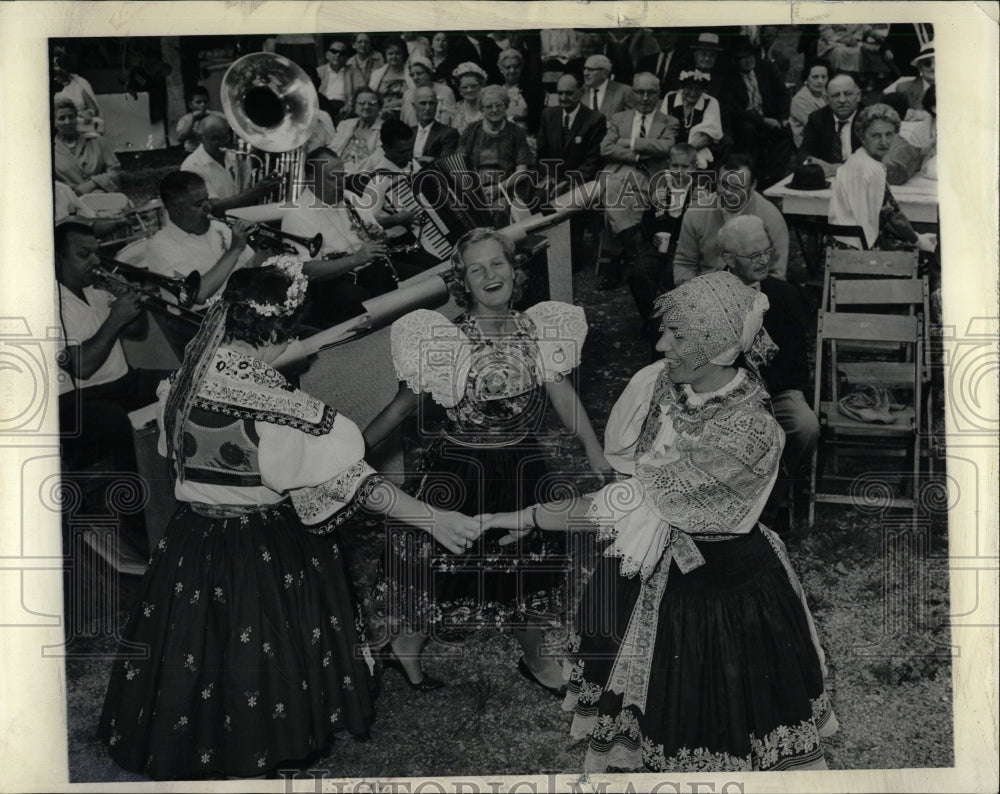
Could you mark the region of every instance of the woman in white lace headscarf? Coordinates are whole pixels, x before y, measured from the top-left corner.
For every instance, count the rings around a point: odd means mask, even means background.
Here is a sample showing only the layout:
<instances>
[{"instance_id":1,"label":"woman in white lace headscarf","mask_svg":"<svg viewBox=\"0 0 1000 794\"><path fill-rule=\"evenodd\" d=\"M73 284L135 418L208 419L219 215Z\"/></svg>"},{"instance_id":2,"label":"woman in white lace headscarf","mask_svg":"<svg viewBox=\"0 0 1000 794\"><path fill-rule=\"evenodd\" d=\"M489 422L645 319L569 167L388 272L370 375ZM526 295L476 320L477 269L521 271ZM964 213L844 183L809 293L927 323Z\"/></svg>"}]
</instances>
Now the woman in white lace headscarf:
<instances>
[{"instance_id":1,"label":"woman in white lace headscarf","mask_svg":"<svg viewBox=\"0 0 1000 794\"><path fill-rule=\"evenodd\" d=\"M610 540L581 600L565 709L576 712L571 735L590 739L584 771L596 773L610 767L664 772L777 770L826 768L819 739L837 728L824 687L823 658L803 596L780 539L757 521L777 475L783 435L768 406L768 395L754 370L775 350L761 323L768 299L727 272L712 272L688 282L657 300L663 332L657 346L666 357L636 374L612 410L605 436L605 455L624 478L591 495L488 517L483 526L512 528L511 540L530 528L596 530L599 539Z\"/></svg>"}]
</instances>

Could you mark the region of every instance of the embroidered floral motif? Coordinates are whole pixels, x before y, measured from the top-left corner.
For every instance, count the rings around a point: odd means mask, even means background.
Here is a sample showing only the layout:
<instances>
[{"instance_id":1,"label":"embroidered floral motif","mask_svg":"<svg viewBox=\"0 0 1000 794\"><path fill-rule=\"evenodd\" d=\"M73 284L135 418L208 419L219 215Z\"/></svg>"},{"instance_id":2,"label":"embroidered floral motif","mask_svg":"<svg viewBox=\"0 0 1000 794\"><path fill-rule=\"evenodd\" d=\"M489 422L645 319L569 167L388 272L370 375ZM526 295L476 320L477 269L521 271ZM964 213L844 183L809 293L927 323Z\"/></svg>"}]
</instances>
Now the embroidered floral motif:
<instances>
[{"instance_id":1,"label":"embroidered floral motif","mask_svg":"<svg viewBox=\"0 0 1000 794\"><path fill-rule=\"evenodd\" d=\"M205 378L194 401L195 407L234 417L264 421L274 424L288 426L316 436L324 435L330 431L336 418L336 411L310 395L294 389L282 375L263 362L240 353L222 348L217 352L212 369Z\"/></svg>"},{"instance_id":2,"label":"embroidered floral motif","mask_svg":"<svg viewBox=\"0 0 1000 794\"><path fill-rule=\"evenodd\" d=\"M763 770L780 768L791 759L807 757L820 748L819 737L815 724L811 720L805 720L794 726L780 725L761 739L751 735L751 745L755 768Z\"/></svg>"}]
</instances>

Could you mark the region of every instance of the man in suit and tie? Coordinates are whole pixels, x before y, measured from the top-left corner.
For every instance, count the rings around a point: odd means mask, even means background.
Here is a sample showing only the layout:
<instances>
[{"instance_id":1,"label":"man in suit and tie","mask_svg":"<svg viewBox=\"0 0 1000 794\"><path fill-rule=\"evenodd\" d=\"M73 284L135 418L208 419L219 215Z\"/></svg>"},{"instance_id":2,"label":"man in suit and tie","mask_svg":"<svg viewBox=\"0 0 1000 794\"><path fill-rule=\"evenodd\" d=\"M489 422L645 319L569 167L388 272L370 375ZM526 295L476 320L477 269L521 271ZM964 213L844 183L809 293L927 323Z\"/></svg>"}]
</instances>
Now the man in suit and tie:
<instances>
[{"instance_id":1,"label":"man in suit and tie","mask_svg":"<svg viewBox=\"0 0 1000 794\"><path fill-rule=\"evenodd\" d=\"M738 75L732 82L733 106L731 124L736 150L751 154L757 164L761 189L765 189L785 175L794 148L788 126L790 99L784 84L773 64L758 58L753 45L747 36L738 36L730 49L737 67Z\"/></svg>"},{"instance_id":2,"label":"man in suit and tie","mask_svg":"<svg viewBox=\"0 0 1000 794\"><path fill-rule=\"evenodd\" d=\"M627 86L610 79L612 72L612 63L606 55L596 54L586 58L583 69L584 91L583 102L588 108L597 110L609 119L616 113L636 107L636 98L632 90Z\"/></svg>"},{"instance_id":3,"label":"man in suit and tie","mask_svg":"<svg viewBox=\"0 0 1000 794\"><path fill-rule=\"evenodd\" d=\"M637 102L636 108L618 113L609 120L607 132L601 144L601 153L607 164L604 173L604 204L607 217L612 229L622 246L623 275L628 284L643 322L652 314L654 300L658 292L658 259L654 256L642 223L643 215L650 204L650 193L653 177L666 169L679 127L676 118L659 112L659 80L652 73L639 73L634 78L633 89ZM601 285L609 289L618 281L614 273Z\"/></svg>"},{"instance_id":4,"label":"man in suit and tie","mask_svg":"<svg viewBox=\"0 0 1000 794\"><path fill-rule=\"evenodd\" d=\"M593 180L603 164L600 147L606 133L607 122L602 114L583 105L581 101L583 93L581 79L574 74L564 74L557 82L558 107L543 108L537 140L537 154L540 170L553 194L568 189L573 185Z\"/></svg>"},{"instance_id":5,"label":"man in suit and tie","mask_svg":"<svg viewBox=\"0 0 1000 794\"><path fill-rule=\"evenodd\" d=\"M583 90L582 80L579 76L568 73L561 76L557 83L558 107L543 108L537 140L537 158L541 180L539 186L549 199L579 184L595 179L603 163L600 148L608 124L602 114L583 105L581 101ZM570 225L572 256L575 269L582 268L587 250L583 240L589 227L595 235L593 212L571 217Z\"/></svg>"},{"instance_id":6,"label":"man in suit and tie","mask_svg":"<svg viewBox=\"0 0 1000 794\"><path fill-rule=\"evenodd\" d=\"M429 85L415 89L413 100L418 125L412 127L415 134L413 158L422 164L430 163L440 158L453 154L457 151L460 136L456 129L435 120L438 105L438 101L434 88Z\"/></svg>"},{"instance_id":7,"label":"man in suit and tie","mask_svg":"<svg viewBox=\"0 0 1000 794\"><path fill-rule=\"evenodd\" d=\"M682 69L682 59L677 51L677 35L667 32L659 32L655 38L660 51L639 58L636 71L653 73L659 79L661 100L668 91L680 88L679 75Z\"/></svg>"},{"instance_id":8,"label":"man in suit and tie","mask_svg":"<svg viewBox=\"0 0 1000 794\"><path fill-rule=\"evenodd\" d=\"M855 133L853 122L861 97L861 92L851 75L838 75L828 82L826 90L827 107L818 109L809 115L803 133L803 140L798 152L798 163L819 163L828 177L834 175L839 166L862 144Z\"/></svg>"}]
</instances>

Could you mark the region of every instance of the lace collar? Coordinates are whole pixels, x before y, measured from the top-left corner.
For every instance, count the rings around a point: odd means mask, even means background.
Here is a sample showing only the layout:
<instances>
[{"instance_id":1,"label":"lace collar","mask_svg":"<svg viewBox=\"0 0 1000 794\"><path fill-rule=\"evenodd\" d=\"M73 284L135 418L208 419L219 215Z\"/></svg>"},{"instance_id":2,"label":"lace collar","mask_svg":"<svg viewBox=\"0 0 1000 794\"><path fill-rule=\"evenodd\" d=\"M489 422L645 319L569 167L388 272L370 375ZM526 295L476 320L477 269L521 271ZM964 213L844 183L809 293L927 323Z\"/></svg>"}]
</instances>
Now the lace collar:
<instances>
[{"instance_id":1,"label":"lace collar","mask_svg":"<svg viewBox=\"0 0 1000 794\"><path fill-rule=\"evenodd\" d=\"M283 376L263 361L227 348L219 348L196 396L195 404L204 409L238 417L258 420L293 427L314 435L323 435L331 429L337 412L314 397L294 388Z\"/></svg>"}]
</instances>

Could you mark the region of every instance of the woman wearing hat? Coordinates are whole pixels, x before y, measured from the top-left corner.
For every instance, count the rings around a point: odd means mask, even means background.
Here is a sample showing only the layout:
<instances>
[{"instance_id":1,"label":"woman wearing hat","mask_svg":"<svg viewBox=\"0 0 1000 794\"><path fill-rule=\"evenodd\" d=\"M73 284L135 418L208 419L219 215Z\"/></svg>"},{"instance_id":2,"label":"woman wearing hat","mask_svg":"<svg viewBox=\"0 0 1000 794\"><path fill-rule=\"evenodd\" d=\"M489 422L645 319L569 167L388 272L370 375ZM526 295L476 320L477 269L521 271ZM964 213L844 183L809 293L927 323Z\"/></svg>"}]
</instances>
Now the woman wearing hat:
<instances>
[{"instance_id":1,"label":"woman wearing hat","mask_svg":"<svg viewBox=\"0 0 1000 794\"><path fill-rule=\"evenodd\" d=\"M430 60L422 55L414 53L410 57L407 64L412 84L404 94L401 112L401 120L412 127L417 125L417 116L413 101L416 89L422 87L432 87L438 100L438 104L435 121L450 126L455 106L455 96L451 89L442 82L433 82L434 68Z\"/></svg>"},{"instance_id":2,"label":"woman wearing hat","mask_svg":"<svg viewBox=\"0 0 1000 794\"><path fill-rule=\"evenodd\" d=\"M711 80L711 75L698 69L683 70L679 76L682 89L667 93L660 107L661 112L673 116L680 124L678 139L684 140L698 150L697 168L704 169L721 154L721 145L724 135L720 108L718 100L704 92Z\"/></svg>"},{"instance_id":3,"label":"woman wearing hat","mask_svg":"<svg viewBox=\"0 0 1000 794\"><path fill-rule=\"evenodd\" d=\"M912 250L933 251L936 245L936 236L932 234L918 234L900 209L890 189L883 160L900 128L901 123L898 113L886 104L879 103L860 109L854 121L855 130L862 144L837 171L829 207L829 220L831 224L862 227L864 237L864 248L878 250ZM834 244L842 248L858 248L858 239L849 237L834 237Z\"/></svg>"},{"instance_id":4,"label":"woman wearing hat","mask_svg":"<svg viewBox=\"0 0 1000 794\"><path fill-rule=\"evenodd\" d=\"M826 769L820 738L838 727L824 685L824 662L803 592L781 540L758 520L777 476L783 438L756 370L776 349L761 324L768 298L725 271L698 277L657 299L663 334L657 344L665 359L637 372L613 408L605 432L605 455L624 478L590 495L526 507L518 511L485 517L484 527L509 527L512 541L538 529L591 531L608 544L580 602L577 633L571 644L573 665L563 708L575 712L570 736L589 739L584 772L599 772L611 768L677 772Z\"/></svg>"},{"instance_id":5,"label":"woman wearing hat","mask_svg":"<svg viewBox=\"0 0 1000 794\"><path fill-rule=\"evenodd\" d=\"M480 108L480 93L487 80L487 73L478 65L471 62L465 62L453 69L453 77L461 99L456 104L451 125L461 133L471 124L482 119L482 112Z\"/></svg>"},{"instance_id":6,"label":"woman wearing hat","mask_svg":"<svg viewBox=\"0 0 1000 794\"><path fill-rule=\"evenodd\" d=\"M919 54L911 61L911 65L917 68L919 73L919 77L908 77L900 78L885 89L885 93L900 92L906 97L910 108L919 114L923 114L923 98L926 91L935 84L935 52L933 40L923 43ZM911 118L908 113L908 120L915 120L917 116Z\"/></svg>"},{"instance_id":7,"label":"woman wearing hat","mask_svg":"<svg viewBox=\"0 0 1000 794\"><path fill-rule=\"evenodd\" d=\"M179 506L155 552L124 634L126 652L114 665L98 733L119 766L158 779L264 775L325 749L338 732L365 738L374 719L373 665L335 531L360 510L373 510L418 523L456 556L480 535L479 521L422 504L384 480L365 462L362 433L346 416L292 386L270 365L288 345L302 312L308 284L297 258L279 255L258 268L236 270L186 350L180 371L160 388L160 450L173 462Z\"/></svg>"}]
</instances>

